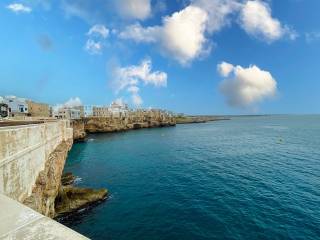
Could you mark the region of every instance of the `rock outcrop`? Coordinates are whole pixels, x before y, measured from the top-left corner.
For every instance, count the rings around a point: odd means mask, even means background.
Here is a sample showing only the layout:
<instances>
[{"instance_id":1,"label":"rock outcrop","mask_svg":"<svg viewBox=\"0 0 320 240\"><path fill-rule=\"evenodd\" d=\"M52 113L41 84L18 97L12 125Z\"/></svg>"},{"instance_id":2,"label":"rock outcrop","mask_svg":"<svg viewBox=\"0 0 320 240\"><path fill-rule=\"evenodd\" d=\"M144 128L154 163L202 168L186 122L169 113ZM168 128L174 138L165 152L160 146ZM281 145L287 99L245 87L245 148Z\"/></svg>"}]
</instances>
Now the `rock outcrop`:
<instances>
[{"instance_id":1,"label":"rock outcrop","mask_svg":"<svg viewBox=\"0 0 320 240\"><path fill-rule=\"evenodd\" d=\"M62 177L61 178L61 185L65 186L74 184L75 180L76 180L76 176L75 176L70 172L66 172L68 173L63 173Z\"/></svg>"},{"instance_id":2,"label":"rock outcrop","mask_svg":"<svg viewBox=\"0 0 320 240\"><path fill-rule=\"evenodd\" d=\"M67 154L70 149L72 145L72 140L68 141L64 141L51 153L46 161L45 168L44 170L40 172L37 179L31 195L25 199L23 203L28 206L40 213L46 216L53 218L55 215L55 200L59 192L61 184L61 177L64 167Z\"/></svg>"},{"instance_id":3,"label":"rock outcrop","mask_svg":"<svg viewBox=\"0 0 320 240\"><path fill-rule=\"evenodd\" d=\"M99 202L105 200L108 194L108 189L96 189L98 190L87 188L80 188L69 185L67 186L61 186L58 196L55 202L55 211L57 216L68 214L73 212L79 209Z\"/></svg>"}]
</instances>

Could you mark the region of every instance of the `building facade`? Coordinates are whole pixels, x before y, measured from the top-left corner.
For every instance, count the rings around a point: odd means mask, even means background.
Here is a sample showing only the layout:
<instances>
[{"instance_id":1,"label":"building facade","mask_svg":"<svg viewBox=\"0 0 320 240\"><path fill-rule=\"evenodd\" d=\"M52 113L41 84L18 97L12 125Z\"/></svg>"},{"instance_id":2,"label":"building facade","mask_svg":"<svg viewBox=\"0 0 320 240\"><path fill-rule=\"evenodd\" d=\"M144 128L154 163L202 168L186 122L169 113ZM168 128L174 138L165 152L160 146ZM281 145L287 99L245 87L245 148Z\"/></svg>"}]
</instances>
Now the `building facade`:
<instances>
[{"instance_id":1,"label":"building facade","mask_svg":"<svg viewBox=\"0 0 320 240\"><path fill-rule=\"evenodd\" d=\"M85 105L83 106L84 110L84 117L92 117L93 115L93 106L91 105Z\"/></svg>"},{"instance_id":2,"label":"building facade","mask_svg":"<svg viewBox=\"0 0 320 240\"><path fill-rule=\"evenodd\" d=\"M50 109L48 104L41 103L37 103L30 100L27 101L28 107L28 115L32 117L50 117Z\"/></svg>"},{"instance_id":3,"label":"building facade","mask_svg":"<svg viewBox=\"0 0 320 240\"><path fill-rule=\"evenodd\" d=\"M72 108L60 108L58 112L55 117L59 119L79 119L81 118L81 114L80 110Z\"/></svg>"},{"instance_id":4,"label":"building facade","mask_svg":"<svg viewBox=\"0 0 320 240\"><path fill-rule=\"evenodd\" d=\"M21 116L27 116L29 112L28 104L26 99L22 98L19 98L15 96L7 96L3 98L4 103L8 105L8 109L9 115L10 117Z\"/></svg>"},{"instance_id":5,"label":"building facade","mask_svg":"<svg viewBox=\"0 0 320 240\"><path fill-rule=\"evenodd\" d=\"M96 117L110 117L111 115L111 113L108 107L104 106L93 106L93 116Z\"/></svg>"}]
</instances>

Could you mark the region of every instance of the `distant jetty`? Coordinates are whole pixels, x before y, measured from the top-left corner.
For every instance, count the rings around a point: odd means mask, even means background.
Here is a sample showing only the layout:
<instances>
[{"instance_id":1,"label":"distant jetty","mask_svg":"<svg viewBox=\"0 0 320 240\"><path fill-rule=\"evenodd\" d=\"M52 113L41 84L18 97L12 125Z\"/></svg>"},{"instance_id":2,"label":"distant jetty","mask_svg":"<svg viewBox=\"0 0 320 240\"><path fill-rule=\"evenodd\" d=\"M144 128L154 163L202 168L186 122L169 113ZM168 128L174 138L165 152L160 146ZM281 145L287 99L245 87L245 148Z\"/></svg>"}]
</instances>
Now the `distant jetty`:
<instances>
[{"instance_id":1,"label":"distant jetty","mask_svg":"<svg viewBox=\"0 0 320 240\"><path fill-rule=\"evenodd\" d=\"M188 116L182 115L184 116L177 116L176 119L176 124L185 124L200 123L204 123L212 121L230 120L230 118L221 116L210 116L206 115L192 116Z\"/></svg>"}]
</instances>

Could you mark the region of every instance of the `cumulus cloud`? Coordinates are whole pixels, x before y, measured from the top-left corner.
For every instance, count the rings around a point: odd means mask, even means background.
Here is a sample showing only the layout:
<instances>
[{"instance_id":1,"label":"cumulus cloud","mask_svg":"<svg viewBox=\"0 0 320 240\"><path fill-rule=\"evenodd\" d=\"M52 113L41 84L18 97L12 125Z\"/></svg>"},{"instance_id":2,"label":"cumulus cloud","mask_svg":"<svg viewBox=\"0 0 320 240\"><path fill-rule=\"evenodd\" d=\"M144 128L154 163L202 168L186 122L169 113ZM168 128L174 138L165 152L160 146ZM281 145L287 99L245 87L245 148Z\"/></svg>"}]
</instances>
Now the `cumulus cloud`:
<instances>
[{"instance_id":1,"label":"cumulus cloud","mask_svg":"<svg viewBox=\"0 0 320 240\"><path fill-rule=\"evenodd\" d=\"M96 36L100 37L99 36L103 38L107 38L109 34L109 29L108 29L102 24L97 24L93 26L89 29L89 30L87 34L89 36Z\"/></svg>"},{"instance_id":2,"label":"cumulus cloud","mask_svg":"<svg viewBox=\"0 0 320 240\"><path fill-rule=\"evenodd\" d=\"M64 103L62 104L58 104L53 107L54 114L55 113L57 113L60 109L65 108L71 108L75 107L82 106L82 102L80 98L78 97L72 97Z\"/></svg>"},{"instance_id":3,"label":"cumulus cloud","mask_svg":"<svg viewBox=\"0 0 320 240\"><path fill-rule=\"evenodd\" d=\"M253 106L258 103L267 98L270 98L276 95L277 89L277 82L272 76L270 72L262 70L258 67L254 65L249 66L248 68L244 68L240 66L236 66L223 62L217 67L220 72L221 76L228 77L222 81L220 85L220 89L223 94L226 98L227 102L230 106L243 108ZM232 66L232 70L230 70L230 66Z\"/></svg>"},{"instance_id":4,"label":"cumulus cloud","mask_svg":"<svg viewBox=\"0 0 320 240\"><path fill-rule=\"evenodd\" d=\"M147 18L151 15L151 0L116 0L116 6L120 15L126 18L136 19L143 20Z\"/></svg>"},{"instance_id":5,"label":"cumulus cloud","mask_svg":"<svg viewBox=\"0 0 320 240\"><path fill-rule=\"evenodd\" d=\"M96 42L95 40L89 39L88 39L85 45L85 49L88 53L93 55L97 55L102 53L103 47L102 42L98 41Z\"/></svg>"},{"instance_id":6,"label":"cumulus cloud","mask_svg":"<svg viewBox=\"0 0 320 240\"><path fill-rule=\"evenodd\" d=\"M103 50L104 44L105 39L108 37L109 33L109 29L104 26L105 25L100 24L96 24L90 28L87 34L87 35L89 38L86 42L84 49L90 54L94 55L101 54Z\"/></svg>"},{"instance_id":7,"label":"cumulus cloud","mask_svg":"<svg viewBox=\"0 0 320 240\"><path fill-rule=\"evenodd\" d=\"M129 26L122 32L118 35L124 39L132 39L138 42L155 43L159 43L162 49L166 54L171 56L182 64L186 64L205 53L208 49L207 40L205 36L206 24L208 17L207 12L198 7L194 6L189 6L182 10L164 18L161 26L155 26L144 28L140 24L136 24Z\"/></svg>"},{"instance_id":8,"label":"cumulus cloud","mask_svg":"<svg viewBox=\"0 0 320 240\"><path fill-rule=\"evenodd\" d=\"M206 55L211 52L212 40L208 38L225 27L230 25L233 21L240 25L248 34L264 41L271 42L286 37L292 40L298 36L294 30L283 24L277 19L272 17L271 10L268 2L260 0L190 0L190 4L183 9L163 18L161 25L149 26L143 27L139 22L128 26L118 34L121 39L131 39L138 43L148 43L157 44L164 54L176 60L183 65L187 64L200 57Z\"/></svg>"},{"instance_id":9,"label":"cumulus cloud","mask_svg":"<svg viewBox=\"0 0 320 240\"><path fill-rule=\"evenodd\" d=\"M259 0L250 0L245 3L242 8L240 15L240 24L243 29L250 35L255 37L264 39L269 42L277 40L285 36L289 37L291 39L295 39L297 36L297 34L287 26L282 24L278 19L272 17L271 13L271 9L268 4Z\"/></svg>"},{"instance_id":10,"label":"cumulus cloud","mask_svg":"<svg viewBox=\"0 0 320 240\"><path fill-rule=\"evenodd\" d=\"M216 1L208 0L193 0L192 3L195 6L199 7L205 11L207 12L208 16L207 26L207 30L210 34L211 33L221 30L224 26L229 25L231 21L230 16L231 15L239 10L242 6L242 5L239 0L214 0Z\"/></svg>"},{"instance_id":11,"label":"cumulus cloud","mask_svg":"<svg viewBox=\"0 0 320 240\"><path fill-rule=\"evenodd\" d=\"M29 13L33 10L31 8L20 3L11 3L13 4L9 4L7 7L7 9L8 9L16 13Z\"/></svg>"},{"instance_id":12,"label":"cumulus cloud","mask_svg":"<svg viewBox=\"0 0 320 240\"><path fill-rule=\"evenodd\" d=\"M220 75L224 77L230 76L228 75L233 71L234 67L232 64L225 62L221 62L223 63L218 64L217 69Z\"/></svg>"},{"instance_id":13,"label":"cumulus cloud","mask_svg":"<svg viewBox=\"0 0 320 240\"><path fill-rule=\"evenodd\" d=\"M134 65L126 67L115 67L113 70L113 86L116 93L118 93L123 90L125 90L130 93L134 104L137 106L142 104L142 100L139 94L140 88L138 86L142 84L147 85L151 85L157 87L166 87L167 83L167 75L165 72L157 71L152 71L152 63L150 59L144 59L140 65Z\"/></svg>"}]
</instances>

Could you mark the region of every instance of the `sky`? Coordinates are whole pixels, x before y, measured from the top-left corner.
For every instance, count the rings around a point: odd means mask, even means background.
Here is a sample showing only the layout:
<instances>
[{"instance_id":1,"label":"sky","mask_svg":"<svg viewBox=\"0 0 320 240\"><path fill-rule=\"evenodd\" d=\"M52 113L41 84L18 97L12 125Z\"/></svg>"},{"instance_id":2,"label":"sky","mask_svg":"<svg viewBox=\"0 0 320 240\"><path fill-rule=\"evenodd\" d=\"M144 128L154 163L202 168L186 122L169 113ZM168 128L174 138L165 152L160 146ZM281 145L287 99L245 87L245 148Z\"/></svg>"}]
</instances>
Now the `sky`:
<instances>
[{"instance_id":1,"label":"sky","mask_svg":"<svg viewBox=\"0 0 320 240\"><path fill-rule=\"evenodd\" d=\"M14 95L48 103L52 105L77 102L88 105L108 105L114 100L126 102L133 107L142 108L161 108L180 113L195 114L280 114L284 113L305 114L320 113L320 27L320 0L143 0L2 0L0 4L0 96Z\"/></svg>"}]
</instances>

